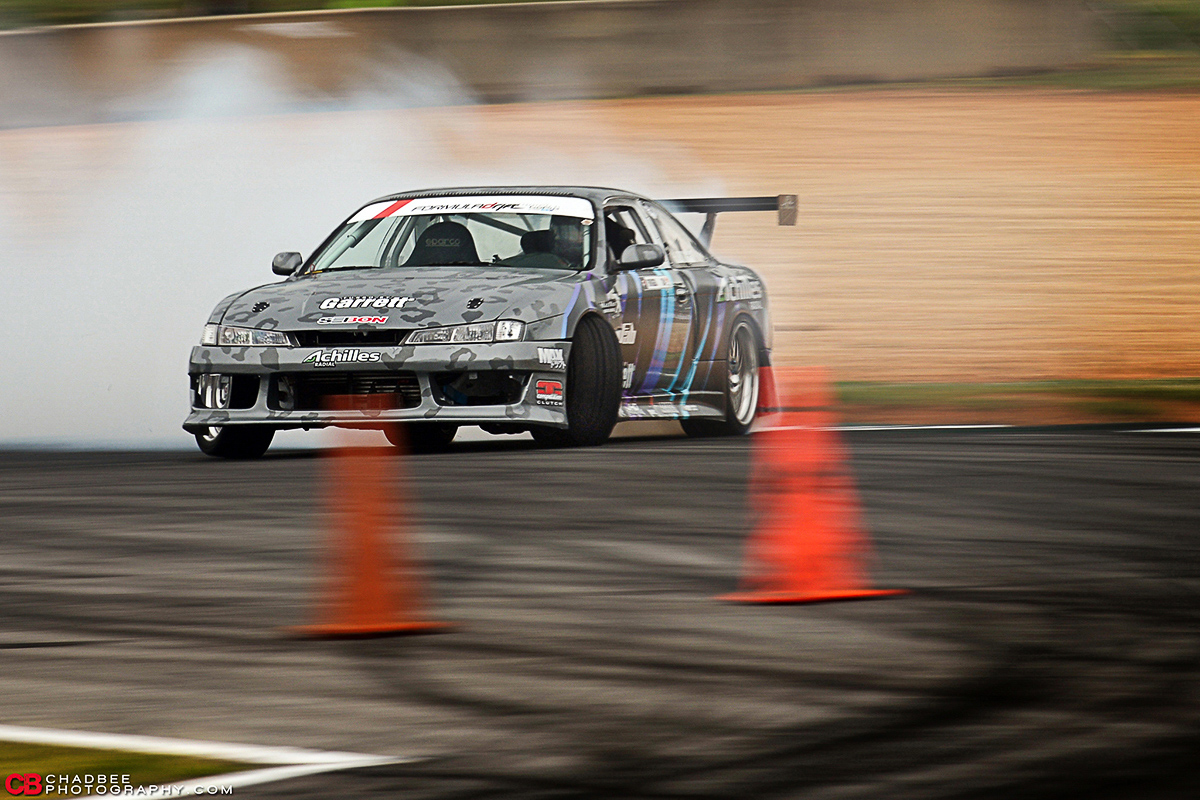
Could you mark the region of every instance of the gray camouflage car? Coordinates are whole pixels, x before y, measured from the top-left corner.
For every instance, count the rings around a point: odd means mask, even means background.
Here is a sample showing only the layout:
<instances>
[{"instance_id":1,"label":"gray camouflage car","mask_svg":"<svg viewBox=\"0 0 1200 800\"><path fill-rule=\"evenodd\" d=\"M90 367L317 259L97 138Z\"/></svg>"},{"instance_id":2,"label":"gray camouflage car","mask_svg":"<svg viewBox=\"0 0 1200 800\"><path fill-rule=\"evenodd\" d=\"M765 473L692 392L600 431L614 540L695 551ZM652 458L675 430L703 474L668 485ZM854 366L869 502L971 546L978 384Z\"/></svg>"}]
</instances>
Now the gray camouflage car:
<instances>
[{"instance_id":1,"label":"gray camouflage car","mask_svg":"<svg viewBox=\"0 0 1200 800\"><path fill-rule=\"evenodd\" d=\"M217 304L189 361L192 409L183 426L209 456L256 458L266 451L276 430L336 425L381 428L396 445L425 452L447 446L460 426L477 425L492 433L530 432L538 442L551 445L597 445L606 440L618 420L678 419L689 436L744 434L756 415L760 367L768 364L773 340L766 293L761 277L748 268L718 261L706 249L717 212L778 209L781 224L794 224L795 196L657 201L625 191L585 187L484 187L411 192L376 199L349 216L305 261L299 253L279 253L272 268L286 279L231 295ZM667 209L708 215L701 236L694 236Z\"/></svg>"}]
</instances>

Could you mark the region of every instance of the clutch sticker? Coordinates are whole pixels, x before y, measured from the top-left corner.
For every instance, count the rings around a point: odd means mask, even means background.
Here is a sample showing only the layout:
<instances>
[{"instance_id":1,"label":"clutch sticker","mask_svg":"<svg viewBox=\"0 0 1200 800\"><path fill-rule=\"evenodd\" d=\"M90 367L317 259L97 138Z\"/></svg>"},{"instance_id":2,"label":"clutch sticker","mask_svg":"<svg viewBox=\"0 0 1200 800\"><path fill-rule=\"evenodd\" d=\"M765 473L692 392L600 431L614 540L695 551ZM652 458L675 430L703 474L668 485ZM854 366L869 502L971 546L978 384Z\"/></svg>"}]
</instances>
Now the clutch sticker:
<instances>
[{"instance_id":1,"label":"clutch sticker","mask_svg":"<svg viewBox=\"0 0 1200 800\"><path fill-rule=\"evenodd\" d=\"M560 381L552 380L539 380L536 384L536 395L537 403L545 405L563 405L563 386Z\"/></svg>"}]
</instances>

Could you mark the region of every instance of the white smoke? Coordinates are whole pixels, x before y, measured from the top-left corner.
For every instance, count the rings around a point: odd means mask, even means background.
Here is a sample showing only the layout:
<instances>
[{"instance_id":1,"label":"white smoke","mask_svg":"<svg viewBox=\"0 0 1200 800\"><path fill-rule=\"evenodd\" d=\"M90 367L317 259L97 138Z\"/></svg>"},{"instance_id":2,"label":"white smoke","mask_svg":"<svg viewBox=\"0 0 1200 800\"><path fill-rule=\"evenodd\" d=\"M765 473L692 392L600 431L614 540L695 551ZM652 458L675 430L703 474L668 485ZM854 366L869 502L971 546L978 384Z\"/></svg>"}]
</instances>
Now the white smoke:
<instances>
[{"instance_id":1,"label":"white smoke","mask_svg":"<svg viewBox=\"0 0 1200 800\"><path fill-rule=\"evenodd\" d=\"M444 105L455 137L479 148L477 111L463 87L439 67L409 58L400 70L380 71L369 89L340 100L329 100L321 112L263 114L295 106L296 98L280 87L279 65L255 50L227 49L196 54L172 82L150 94L113 101L111 117L135 111L144 121L0 130L0 262L3 266L5 355L0 361L0 444L112 447L190 447L190 438L179 426L187 412L187 358L213 305L226 294L275 280L268 263L279 250L309 251L350 211L375 196L414 188L479 184L579 183L622 186L637 191L667 191L672 188L645 156L606 152L598 159L585 131L580 142L546 142L533 135L519 148L496 152L488 164L459 164L445 144L445 129L430 129L426 114L404 108Z\"/></svg>"}]
</instances>

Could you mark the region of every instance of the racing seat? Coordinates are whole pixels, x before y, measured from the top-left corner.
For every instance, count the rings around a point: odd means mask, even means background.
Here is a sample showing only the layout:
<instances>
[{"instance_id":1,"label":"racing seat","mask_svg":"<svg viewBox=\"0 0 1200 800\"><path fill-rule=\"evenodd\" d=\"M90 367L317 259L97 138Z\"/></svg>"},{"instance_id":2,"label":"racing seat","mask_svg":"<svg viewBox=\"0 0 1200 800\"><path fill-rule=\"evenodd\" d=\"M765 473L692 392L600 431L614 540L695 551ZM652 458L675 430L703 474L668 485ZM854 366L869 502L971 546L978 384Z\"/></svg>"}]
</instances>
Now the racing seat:
<instances>
[{"instance_id":1,"label":"racing seat","mask_svg":"<svg viewBox=\"0 0 1200 800\"><path fill-rule=\"evenodd\" d=\"M632 230L612 218L605 218L605 228L611 260L615 262L619 260L621 255L627 247L634 243L636 236Z\"/></svg>"},{"instance_id":2,"label":"racing seat","mask_svg":"<svg viewBox=\"0 0 1200 800\"><path fill-rule=\"evenodd\" d=\"M553 229L529 231L521 236L521 244L522 250L526 253L552 253L555 237Z\"/></svg>"},{"instance_id":3,"label":"racing seat","mask_svg":"<svg viewBox=\"0 0 1200 800\"><path fill-rule=\"evenodd\" d=\"M446 221L433 224L421 233L412 253L405 263L405 266L480 265L480 261L472 235L464 225L454 222Z\"/></svg>"}]
</instances>

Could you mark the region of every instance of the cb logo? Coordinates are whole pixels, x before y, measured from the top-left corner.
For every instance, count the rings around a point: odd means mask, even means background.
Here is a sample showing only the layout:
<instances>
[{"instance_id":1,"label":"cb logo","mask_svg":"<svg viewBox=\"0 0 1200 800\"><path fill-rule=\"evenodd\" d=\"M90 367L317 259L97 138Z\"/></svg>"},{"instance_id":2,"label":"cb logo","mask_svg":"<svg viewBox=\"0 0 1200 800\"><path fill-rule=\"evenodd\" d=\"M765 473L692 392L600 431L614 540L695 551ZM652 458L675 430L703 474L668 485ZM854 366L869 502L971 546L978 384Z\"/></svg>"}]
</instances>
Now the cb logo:
<instances>
[{"instance_id":1,"label":"cb logo","mask_svg":"<svg viewBox=\"0 0 1200 800\"><path fill-rule=\"evenodd\" d=\"M14 773L7 776L4 786L11 796L35 796L41 794L43 788L42 775L35 773Z\"/></svg>"}]
</instances>

